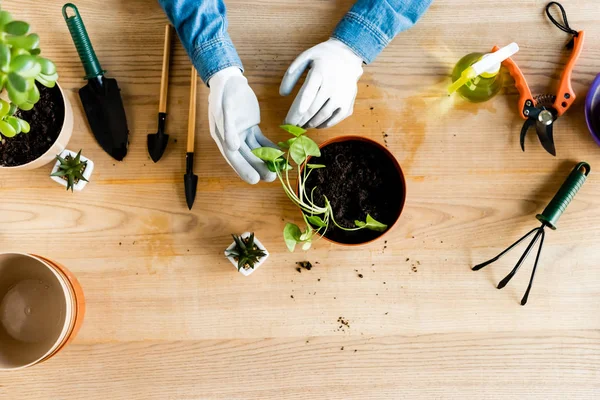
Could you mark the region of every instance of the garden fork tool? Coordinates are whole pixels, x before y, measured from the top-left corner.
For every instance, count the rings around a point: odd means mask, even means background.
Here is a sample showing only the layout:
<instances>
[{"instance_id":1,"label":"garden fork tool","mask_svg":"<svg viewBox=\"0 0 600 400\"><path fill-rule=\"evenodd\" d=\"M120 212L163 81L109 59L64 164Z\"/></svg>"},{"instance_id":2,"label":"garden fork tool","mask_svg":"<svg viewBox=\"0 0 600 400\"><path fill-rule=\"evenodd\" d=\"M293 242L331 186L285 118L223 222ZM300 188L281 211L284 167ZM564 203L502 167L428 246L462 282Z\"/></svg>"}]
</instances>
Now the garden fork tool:
<instances>
[{"instance_id":1,"label":"garden fork tool","mask_svg":"<svg viewBox=\"0 0 600 400\"><path fill-rule=\"evenodd\" d=\"M527 302L541 253L545 235L545 226L555 231L558 220L569 204L585 182L591 170L590 164L584 162L580 162L574 168L556 194L541 214L537 214L536 218L541 222L541 226L533 229L495 257L483 263L476 265L471 269L475 271L479 270L499 259L527 238L533 235L533 238L519 259L516 265L504 279L498 284L497 288L501 289L506 286L516 273L538 240L540 241L532 272L527 289L521 301L521 305L525 305Z\"/></svg>"},{"instance_id":2,"label":"garden fork tool","mask_svg":"<svg viewBox=\"0 0 600 400\"><path fill-rule=\"evenodd\" d=\"M572 38L566 46L567 49L571 49L571 55L561 75L558 89L555 95L549 94L543 94L534 97L521 70L511 58L506 59L503 63L513 78L520 95L519 104L519 113L525 121L520 134L520 144L524 152L524 143L526 134L531 127L535 126L538 137L544 149L555 157L556 153L553 136L553 123L570 108L576 97L571 84L572 71L582 51L584 39L584 31L574 31L569 25L566 13L562 5L556 2L551 2L546 7L546 13L551 22L561 30L572 35ZM564 25L560 23L551 15L550 10L551 6L557 6L562 14ZM499 50L496 45L494 51Z\"/></svg>"}]
</instances>

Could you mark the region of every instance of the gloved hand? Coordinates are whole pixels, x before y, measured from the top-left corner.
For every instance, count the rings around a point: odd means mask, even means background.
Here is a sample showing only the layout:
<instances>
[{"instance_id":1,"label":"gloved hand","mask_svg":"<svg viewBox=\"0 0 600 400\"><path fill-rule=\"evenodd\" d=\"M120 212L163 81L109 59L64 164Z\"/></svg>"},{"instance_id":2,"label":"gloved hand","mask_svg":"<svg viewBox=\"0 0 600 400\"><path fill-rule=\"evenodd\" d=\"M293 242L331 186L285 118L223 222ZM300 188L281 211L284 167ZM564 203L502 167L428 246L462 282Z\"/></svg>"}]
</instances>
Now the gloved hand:
<instances>
[{"instance_id":1,"label":"gloved hand","mask_svg":"<svg viewBox=\"0 0 600 400\"><path fill-rule=\"evenodd\" d=\"M363 60L352 51L347 45L335 39L330 39L303 52L290 66L286 72L280 86L280 95L285 96L289 95L306 68L310 67L304 83L296 97L285 119L284 123L309 128L325 128L333 126L352 114L357 91L357 82L363 72L362 66Z\"/></svg>"},{"instance_id":2,"label":"gloved hand","mask_svg":"<svg viewBox=\"0 0 600 400\"><path fill-rule=\"evenodd\" d=\"M262 180L269 182L276 178L275 173L269 171L265 163L251 153L252 149L267 146L277 148L274 144L263 135L258 125L260 121L260 111L258 101L247 81L238 67L228 67L218 72L210 78L208 83L210 90L208 101L210 133L222 154L229 164L244 181L255 184Z\"/></svg>"}]
</instances>

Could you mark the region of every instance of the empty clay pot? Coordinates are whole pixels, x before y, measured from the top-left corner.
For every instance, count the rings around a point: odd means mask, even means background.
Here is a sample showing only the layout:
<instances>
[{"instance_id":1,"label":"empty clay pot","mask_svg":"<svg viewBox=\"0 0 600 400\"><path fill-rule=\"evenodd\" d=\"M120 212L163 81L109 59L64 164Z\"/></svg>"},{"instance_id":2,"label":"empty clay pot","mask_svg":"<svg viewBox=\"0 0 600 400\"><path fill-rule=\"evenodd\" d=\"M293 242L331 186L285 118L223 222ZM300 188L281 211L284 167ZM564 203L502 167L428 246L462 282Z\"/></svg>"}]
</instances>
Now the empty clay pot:
<instances>
[{"instance_id":1,"label":"empty clay pot","mask_svg":"<svg viewBox=\"0 0 600 400\"><path fill-rule=\"evenodd\" d=\"M34 365L51 357L64 347L75 335L82 322L84 313L84 304L83 293L77 281L67 270L53 262L31 255L16 253L0 254L0 370L14 370Z\"/></svg>"}]
</instances>

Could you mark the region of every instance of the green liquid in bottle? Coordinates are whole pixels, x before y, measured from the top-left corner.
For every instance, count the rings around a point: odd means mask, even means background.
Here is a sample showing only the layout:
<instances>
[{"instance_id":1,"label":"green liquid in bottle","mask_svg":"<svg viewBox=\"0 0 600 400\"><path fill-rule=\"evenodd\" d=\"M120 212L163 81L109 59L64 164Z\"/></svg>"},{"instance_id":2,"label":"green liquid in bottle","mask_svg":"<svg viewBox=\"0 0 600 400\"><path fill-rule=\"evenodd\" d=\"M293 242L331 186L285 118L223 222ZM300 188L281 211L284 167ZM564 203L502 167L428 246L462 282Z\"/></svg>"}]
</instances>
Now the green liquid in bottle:
<instances>
[{"instance_id":1,"label":"green liquid in bottle","mask_svg":"<svg viewBox=\"0 0 600 400\"><path fill-rule=\"evenodd\" d=\"M478 76L470 80L464 85L460 87L457 91L460 95L462 97L468 101L476 103L484 102L489 100L499 93L503 85L503 79L501 74L498 73L490 77ZM471 53L462 58L456 65L452 73L452 82L454 82L460 78L462 72L472 65L479 61L484 55L483 53Z\"/></svg>"}]
</instances>

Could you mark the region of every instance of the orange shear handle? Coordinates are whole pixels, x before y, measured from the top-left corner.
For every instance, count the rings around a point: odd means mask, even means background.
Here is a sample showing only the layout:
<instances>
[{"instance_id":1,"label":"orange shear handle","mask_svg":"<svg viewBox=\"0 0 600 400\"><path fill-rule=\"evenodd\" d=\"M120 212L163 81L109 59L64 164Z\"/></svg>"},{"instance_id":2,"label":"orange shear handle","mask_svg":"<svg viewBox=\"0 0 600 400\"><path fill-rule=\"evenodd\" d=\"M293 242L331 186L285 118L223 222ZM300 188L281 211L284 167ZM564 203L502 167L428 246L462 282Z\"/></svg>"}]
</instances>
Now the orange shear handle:
<instances>
[{"instance_id":1,"label":"orange shear handle","mask_svg":"<svg viewBox=\"0 0 600 400\"><path fill-rule=\"evenodd\" d=\"M512 58L509 58L502 62L502 63L508 70L511 76L515 81L515 85L519 92L520 96L518 106L519 104L519 112L520 116L524 119L528 119L528 116L524 114L525 105L528 100L534 105L534 99L530 89L522 72L518 66ZM499 46L494 46L491 52L495 52L499 50Z\"/></svg>"},{"instance_id":2,"label":"orange shear handle","mask_svg":"<svg viewBox=\"0 0 600 400\"><path fill-rule=\"evenodd\" d=\"M584 31L579 31L577 35L573 37L574 45L571 55L564 70L561 75L559 87L557 92L557 96L553 106L556 110L559 117L562 115L568 110L575 100L576 96L571 84L572 72L582 52L584 40Z\"/></svg>"}]
</instances>

